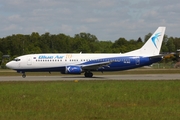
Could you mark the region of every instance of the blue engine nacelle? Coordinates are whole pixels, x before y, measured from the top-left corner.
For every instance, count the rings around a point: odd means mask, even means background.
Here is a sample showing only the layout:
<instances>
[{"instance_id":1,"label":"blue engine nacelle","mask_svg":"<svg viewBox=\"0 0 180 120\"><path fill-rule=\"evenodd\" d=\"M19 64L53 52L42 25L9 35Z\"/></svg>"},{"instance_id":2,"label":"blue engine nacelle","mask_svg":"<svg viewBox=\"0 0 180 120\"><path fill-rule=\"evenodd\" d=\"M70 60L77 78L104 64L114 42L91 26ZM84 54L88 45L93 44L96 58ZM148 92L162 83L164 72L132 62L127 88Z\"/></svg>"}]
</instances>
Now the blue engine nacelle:
<instances>
[{"instance_id":1,"label":"blue engine nacelle","mask_svg":"<svg viewBox=\"0 0 180 120\"><path fill-rule=\"evenodd\" d=\"M78 66L66 66L65 73L68 74L81 74L82 72L82 68Z\"/></svg>"}]
</instances>

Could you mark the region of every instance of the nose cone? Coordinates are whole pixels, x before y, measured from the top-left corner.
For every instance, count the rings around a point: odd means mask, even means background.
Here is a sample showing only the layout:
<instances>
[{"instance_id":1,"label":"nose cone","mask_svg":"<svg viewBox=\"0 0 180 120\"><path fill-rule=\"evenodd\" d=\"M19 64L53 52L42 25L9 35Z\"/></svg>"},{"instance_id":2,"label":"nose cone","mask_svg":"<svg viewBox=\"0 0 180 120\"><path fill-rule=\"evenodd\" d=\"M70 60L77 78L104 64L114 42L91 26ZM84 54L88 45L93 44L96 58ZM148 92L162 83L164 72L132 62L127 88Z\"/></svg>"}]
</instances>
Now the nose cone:
<instances>
[{"instance_id":1,"label":"nose cone","mask_svg":"<svg viewBox=\"0 0 180 120\"><path fill-rule=\"evenodd\" d=\"M12 62L8 62L6 65L6 67L10 68L11 70L13 67Z\"/></svg>"},{"instance_id":2,"label":"nose cone","mask_svg":"<svg viewBox=\"0 0 180 120\"><path fill-rule=\"evenodd\" d=\"M8 62L7 64L6 62L6 67L10 68L10 62Z\"/></svg>"}]
</instances>

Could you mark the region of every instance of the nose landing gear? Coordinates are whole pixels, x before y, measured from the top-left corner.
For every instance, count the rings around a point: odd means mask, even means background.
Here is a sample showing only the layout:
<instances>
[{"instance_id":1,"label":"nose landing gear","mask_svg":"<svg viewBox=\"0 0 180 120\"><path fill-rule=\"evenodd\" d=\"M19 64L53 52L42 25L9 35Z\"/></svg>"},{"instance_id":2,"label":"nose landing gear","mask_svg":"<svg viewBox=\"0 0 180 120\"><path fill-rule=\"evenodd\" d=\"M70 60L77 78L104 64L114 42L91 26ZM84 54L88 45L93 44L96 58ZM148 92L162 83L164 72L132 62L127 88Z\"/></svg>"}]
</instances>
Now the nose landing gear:
<instances>
[{"instance_id":1,"label":"nose landing gear","mask_svg":"<svg viewBox=\"0 0 180 120\"><path fill-rule=\"evenodd\" d=\"M22 74L22 78L25 78L26 76L25 72L23 71L17 71L17 73L21 73Z\"/></svg>"},{"instance_id":2,"label":"nose landing gear","mask_svg":"<svg viewBox=\"0 0 180 120\"><path fill-rule=\"evenodd\" d=\"M24 73L22 73L22 77L25 78L26 76L26 74Z\"/></svg>"}]
</instances>

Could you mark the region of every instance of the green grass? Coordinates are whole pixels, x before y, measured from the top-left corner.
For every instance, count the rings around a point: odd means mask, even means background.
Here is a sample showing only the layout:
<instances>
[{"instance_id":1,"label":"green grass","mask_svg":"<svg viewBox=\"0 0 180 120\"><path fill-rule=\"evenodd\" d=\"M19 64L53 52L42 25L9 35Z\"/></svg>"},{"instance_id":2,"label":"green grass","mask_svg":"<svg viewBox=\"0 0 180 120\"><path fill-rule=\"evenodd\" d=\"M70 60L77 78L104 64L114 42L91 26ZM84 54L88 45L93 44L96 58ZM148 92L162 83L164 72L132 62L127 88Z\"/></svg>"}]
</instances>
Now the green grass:
<instances>
[{"instance_id":1,"label":"green grass","mask_svg":"<svg viewBox=\"0 0 180 120\"><path fill-rule=\"evenodd\" d=\"M54 119L69 120L92 120L96 119L117 120L137 119L146 120L162 120L166 119L179 120L180 118L180 81L101 81L97 81L82 81L76 82L72 81L66 82L67 81L43 82L0 82L0 119L27 120L50 120Z\"/></svg>"}]
</instances>

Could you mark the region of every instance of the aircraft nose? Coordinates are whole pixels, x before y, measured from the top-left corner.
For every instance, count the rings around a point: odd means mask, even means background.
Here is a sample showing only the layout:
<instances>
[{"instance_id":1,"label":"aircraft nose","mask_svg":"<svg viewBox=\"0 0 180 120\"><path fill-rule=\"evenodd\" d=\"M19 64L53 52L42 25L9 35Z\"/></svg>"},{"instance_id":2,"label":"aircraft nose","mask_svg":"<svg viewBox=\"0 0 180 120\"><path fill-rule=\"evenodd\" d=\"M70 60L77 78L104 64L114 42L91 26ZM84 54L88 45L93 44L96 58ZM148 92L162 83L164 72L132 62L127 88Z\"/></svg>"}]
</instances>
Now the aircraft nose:
<instances>
[{"instance_id":1,"label":"aircraft nose","mask_svg":"<svg viewBox=\"0 0 180 120\"><path fill-rule=\"evenodd\" d=\"M10 68L9 67L9 63L10 62L6 63L6 67Z\"/></svg>"},{"instance_id":2,"label":"aircraft nose","mask_svg":"<svg viewBox=\"0 0 180 120\"><path fill-rule=\"evenodd\" d=\"M11 62L9 62L5 65L7 66L5 67L12 68L12 66Z\"/></svg>"}]
</instances>

